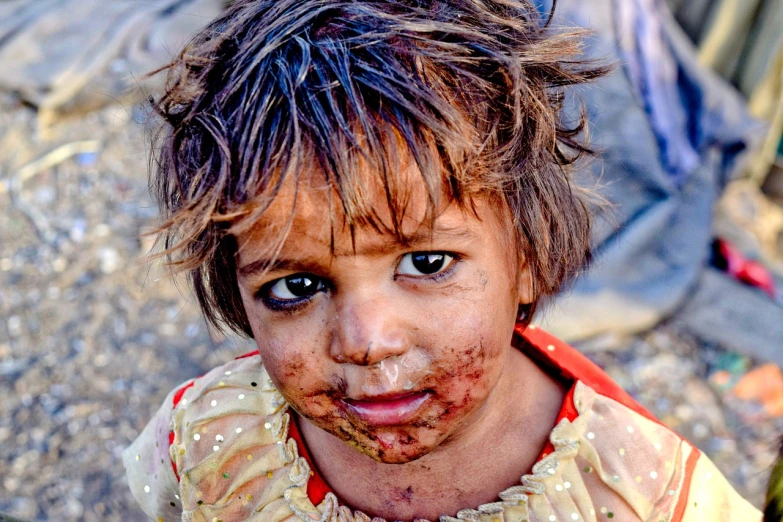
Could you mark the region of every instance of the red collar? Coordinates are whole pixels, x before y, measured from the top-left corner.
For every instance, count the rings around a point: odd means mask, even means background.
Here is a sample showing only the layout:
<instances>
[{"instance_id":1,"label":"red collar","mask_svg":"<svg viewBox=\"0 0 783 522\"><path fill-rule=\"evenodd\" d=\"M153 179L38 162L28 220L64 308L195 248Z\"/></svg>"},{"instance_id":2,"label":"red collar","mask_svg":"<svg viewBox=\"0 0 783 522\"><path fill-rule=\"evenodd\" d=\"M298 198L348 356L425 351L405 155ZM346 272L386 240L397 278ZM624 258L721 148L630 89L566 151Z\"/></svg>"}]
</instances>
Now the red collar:
<instances>
[{"instance_id":1,"label":"red collar","mask_svg":"<svg viewBox=\"0 0 783 522\"><path fill-rule=\"evenodd\" d=\"M577 415L573 402L573 386L578 380L594 390L600 395L610 398L652 421L661 424L655 416L639 404L598 366L577 350L541 329L534 326L526 328L517 324L513 344L546 371L555 377L559 377L571 385L570 400L565 401L558 422L564 418L575 419Z\"/></svg>"}]
</instances>

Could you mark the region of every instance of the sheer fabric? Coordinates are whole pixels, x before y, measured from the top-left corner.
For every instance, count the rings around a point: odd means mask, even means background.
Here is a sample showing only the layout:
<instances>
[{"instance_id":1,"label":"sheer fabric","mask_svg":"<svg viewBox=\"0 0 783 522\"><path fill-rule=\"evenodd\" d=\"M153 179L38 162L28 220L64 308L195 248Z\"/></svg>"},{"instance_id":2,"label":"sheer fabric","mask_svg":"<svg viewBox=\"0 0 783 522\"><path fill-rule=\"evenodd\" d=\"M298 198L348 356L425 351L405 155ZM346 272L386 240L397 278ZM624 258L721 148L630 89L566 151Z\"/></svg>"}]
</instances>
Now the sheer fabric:
<instances>
[{"instance_id":1,"label":"sheer fabric","mask_svg":"<svg viewBox=\"0 0 783 522\"><path fill-rule=\"evenodd\" d=\"M123 456L134 496L153 521L277 521L369 522L371 517L343 505L311 466L292 421L292 411L270 381L257 354L232 361L173 391L153 420ZM661 424L628 397L606 375L571 348L538 330L524 332L526 346L536 351L531 358L565 378L573 377L572 394L550 436L551 447L517 485L499 493L496 503L467 507L454 516L443 516L440 521L509 522L601 521L606 520L667 522L761 520L761 514L737 494L706 456Z\"/></svg>"}]
</instances>

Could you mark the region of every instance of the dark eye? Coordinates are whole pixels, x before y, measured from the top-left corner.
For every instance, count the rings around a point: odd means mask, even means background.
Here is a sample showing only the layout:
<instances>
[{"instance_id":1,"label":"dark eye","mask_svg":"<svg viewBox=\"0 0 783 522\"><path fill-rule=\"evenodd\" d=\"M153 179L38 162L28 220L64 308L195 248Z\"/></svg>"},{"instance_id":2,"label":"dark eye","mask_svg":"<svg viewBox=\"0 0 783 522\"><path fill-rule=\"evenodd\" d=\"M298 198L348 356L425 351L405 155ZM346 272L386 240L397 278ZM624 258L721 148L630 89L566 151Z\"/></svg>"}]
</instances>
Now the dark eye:
<instances>
[{"instance_id":1,"label":"dark eye","mask_svg":"<svg viewBox=\"0 0 783 522\"><path fill-rule=\"evenodd\" d=\"M324 283L320 278L307 274L295 274L272 282L268 287L267 293L274 299L281 300L295 300L311 296L324 289Z\"/></svg>"},{"instance_id":2,"label":"dark eye","mask_svg":"<svg viewBox=\"0 0 783 522\"><path fill-rule=\"evenodd\" d=\"M416 276L433 275L441 272L451 265L454 257L448 254L441 252L416 252L404 255L397 270L399 274Z\"/></svg>"}]
</instances>

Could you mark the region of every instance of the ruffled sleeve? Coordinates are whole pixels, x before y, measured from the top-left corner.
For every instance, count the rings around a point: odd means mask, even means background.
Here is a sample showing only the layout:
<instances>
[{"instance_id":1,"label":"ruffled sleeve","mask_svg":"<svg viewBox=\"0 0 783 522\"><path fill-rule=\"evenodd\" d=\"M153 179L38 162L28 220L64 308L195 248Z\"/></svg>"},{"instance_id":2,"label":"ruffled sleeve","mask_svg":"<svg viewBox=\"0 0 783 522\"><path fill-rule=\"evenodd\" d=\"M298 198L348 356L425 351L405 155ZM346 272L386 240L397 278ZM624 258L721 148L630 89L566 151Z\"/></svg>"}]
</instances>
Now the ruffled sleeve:
<instances>
[{"instance_id":1,"label":"ruffled sleeve","mask_svg":"<svg viewBox=\"0 0 783 522\"><path fill-rule=\"evenodd\" d=\"M284 498L285 490L292 486L291 474L299 458L295 442L288 439L290 417L285 400L272 384L258 357L254 356L233 361L213 370L199 379L184 394L182 403L173 411L171 456L179 472L183 520L256 520L275 522L292 515Z\"/></svg>"},{"instance_id":2,"label":"ruffled sleeve","mask_svg":"<svg viewBox=\"0 0 783 522\"><path fill-rule=\"evenodd\" d=\"M128 478L134 497L152 520L194 522L225 520L280 522L299 518L320 518L320 514L306 496L307 485L312 473L306 459L301 456L295 440L290 437L291 419L285 400L272 384L257 355L250 355L225 364L171 392L160 410L124 455Z\"/></svg>"},{"instance_id":3,"label":"ruffled sleeve","mask_svg":"<svg viewBox=\"0 0 783 522\"><path fill-rule=\"evenodd\" d=\"M175 396L182 387L178 387L170 393L161 407L139 436L123 453L122 457L131 491L135 499L149 518L159 522L180 521L182 507L179 494L179 484L169 454L170 427Z\"/></svg>"}]
</instances>

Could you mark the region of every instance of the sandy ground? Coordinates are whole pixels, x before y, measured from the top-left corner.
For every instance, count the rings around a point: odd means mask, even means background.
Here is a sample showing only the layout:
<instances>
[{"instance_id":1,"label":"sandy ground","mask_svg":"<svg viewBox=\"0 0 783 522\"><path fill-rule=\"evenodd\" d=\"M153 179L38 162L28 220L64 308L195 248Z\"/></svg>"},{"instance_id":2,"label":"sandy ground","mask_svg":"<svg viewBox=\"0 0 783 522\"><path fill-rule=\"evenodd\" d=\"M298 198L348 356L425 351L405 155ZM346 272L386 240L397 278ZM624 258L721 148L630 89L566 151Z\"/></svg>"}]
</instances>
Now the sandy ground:
<instances>
[{"instance_id":1,"label":"sandy ground","mask_svg":"<svg viewBox=\"0 0 783 522\"><path fill-rule=\"evenodd\" d=\"M144 112L135 108L114 107L59 127L57 139L45 143L35 140L35 113L7 98L0 102L0 346L0 511L30 520L85 521L125 521L146 520L129 493L119 454L134 439L173 386L253 348L246 342L235 339L211 339L195 307L188 302L185 284L173 285L160 268L142 261L151 241L139 237L157 214L147 191L147 142ZM727 364L749 368L758 363L708 346L684 334L674 320L639 338L589 342L581 347L658 416L709 454L738 490L759 506L775 450L774 435L782 431L783 423L765 414L757 405L741 402L707 382L708 375ZM100 153L79 155L30 177L12 198L10 178L21 166L64 143L87 139L100 141ZM36 229L20 208L41 216L46 233Z\"/></svg>"}]
</instances>

